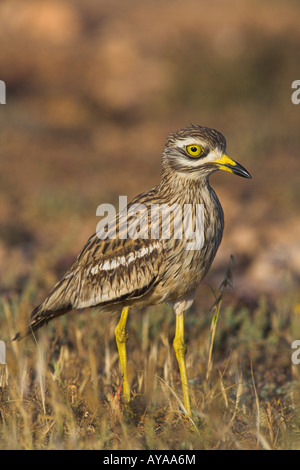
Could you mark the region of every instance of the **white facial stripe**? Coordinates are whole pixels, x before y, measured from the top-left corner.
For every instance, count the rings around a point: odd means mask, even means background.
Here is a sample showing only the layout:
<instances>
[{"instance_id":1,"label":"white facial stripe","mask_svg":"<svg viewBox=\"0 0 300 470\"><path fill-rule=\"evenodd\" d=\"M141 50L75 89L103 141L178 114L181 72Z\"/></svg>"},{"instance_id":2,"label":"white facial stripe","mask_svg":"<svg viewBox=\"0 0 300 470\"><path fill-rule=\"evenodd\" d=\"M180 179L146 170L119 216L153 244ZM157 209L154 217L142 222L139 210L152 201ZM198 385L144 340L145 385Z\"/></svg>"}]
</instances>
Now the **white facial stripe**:
<instances>
[{"instance_id":1,"label":"white facial stripe","mask_svg":"<svg viewBox=\"0 0 300 470\"><path fill-rule=\"evenodd\" d=\"M221 152L217 150L212 150L214 151L209 152L209 154L204 157L196 158L189 158L188 163L189 166L195 166L195 167L204 165L206 163L212 162L216 160L221 158L223 154ZM187 160L185 156L179 155L176 158L182 162L182 164L187 164Z\"/></svg>"},{"instance_id":2,"label":"white facial stripe","mask_svg":"<svg viewBox=\"0 0 300 470\"><path fill-rule=\"evenodd\" d=\"M203 145L200 140L196 139L192 137L187 138L182 140L181 139L176 141L175 146L182 148L189 145L195 144L199 145Z\"/></svg>"},{"instance_id":3,"label":"white facial stripe","mask_svg":"<svg viewBox=\"0 0 300 470\"><path fill-rule=\"evenodd\" d=\"M222 157L223 153L217 150L213 150L215 151L211 151L206 157L202 158L199 159L201 163L201 165L210 162L212 162Z\"/></svg>"}]
</instances>

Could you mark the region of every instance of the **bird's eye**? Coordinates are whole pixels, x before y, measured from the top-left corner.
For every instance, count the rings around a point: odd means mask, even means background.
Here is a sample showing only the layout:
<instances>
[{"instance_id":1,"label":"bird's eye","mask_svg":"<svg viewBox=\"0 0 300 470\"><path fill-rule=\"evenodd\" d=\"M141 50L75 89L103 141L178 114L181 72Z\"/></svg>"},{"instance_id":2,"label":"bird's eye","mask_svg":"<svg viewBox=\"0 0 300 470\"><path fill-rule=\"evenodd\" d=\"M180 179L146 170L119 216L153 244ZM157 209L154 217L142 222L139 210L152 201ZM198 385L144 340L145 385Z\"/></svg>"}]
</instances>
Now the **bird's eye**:
<instances>
[{"instance_id":1,"label":"bird's eye","mask_svg":"<svg viewBox=\"0 0 300 470\"><path fill-rule=\"evenodd\" d=\"M191 144L193 145L190 145L186 146L186 150L189 155L193 157L199 157L204 151L204 149L199 145Z\"/></svg>"}]
</instances>

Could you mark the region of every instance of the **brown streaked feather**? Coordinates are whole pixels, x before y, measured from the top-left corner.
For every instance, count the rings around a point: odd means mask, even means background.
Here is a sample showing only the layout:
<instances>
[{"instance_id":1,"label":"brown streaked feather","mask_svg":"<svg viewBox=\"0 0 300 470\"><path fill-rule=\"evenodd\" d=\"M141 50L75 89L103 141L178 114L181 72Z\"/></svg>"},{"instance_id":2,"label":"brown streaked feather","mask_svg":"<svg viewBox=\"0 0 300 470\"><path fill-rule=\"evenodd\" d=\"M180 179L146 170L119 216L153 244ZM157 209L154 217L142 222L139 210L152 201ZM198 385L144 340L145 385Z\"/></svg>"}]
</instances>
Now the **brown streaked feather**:
<instances>
[{"instance_id":1,"label":"brown streaked feather","mask_svg":"<svg viewBox=\"0 0 300 470\"><path fill-rule=\"evenodd\" d=\"M157 281L160 265L162 261L162 246L158 240L139 239L111 240L100 240L95 233L90 239L70 269L51 291L45 301L33 310L30 322L25 333L25 336L33 332L52 319L74 309L82 309L88 307L103 306L121 303L127 300L133 300L145 294L154 286ZM18 339L23 336L18 333L14 339ZM100 254L105 251L105 255Z\"/></svg>"},{"instance_id":2,"label":"brown streaked feather","mask_svg":"<svg viewBox=\"0 0 300 470\"><path fill-rule=\"evenodd\" d=\"M139 239L133 240L129 238L125 240L120 240L122 248L115 240L94 240L89 253L85 253L85 260L89 260L86 264L82 264L82 257L78 258L69 272L66 276L72 275L76 278L81 278L71 300L73 308L82 308L99 305L106 305L110 303L115 303L134 298L146 293L154 284L159 274L159 269L163 259L163 249L159 240ZM108 249L105 255L95 257L91 255L91 251L96 252L100 242L110 245L110 241L118 248L115 250Z\"/></svg>"}]
</instances>

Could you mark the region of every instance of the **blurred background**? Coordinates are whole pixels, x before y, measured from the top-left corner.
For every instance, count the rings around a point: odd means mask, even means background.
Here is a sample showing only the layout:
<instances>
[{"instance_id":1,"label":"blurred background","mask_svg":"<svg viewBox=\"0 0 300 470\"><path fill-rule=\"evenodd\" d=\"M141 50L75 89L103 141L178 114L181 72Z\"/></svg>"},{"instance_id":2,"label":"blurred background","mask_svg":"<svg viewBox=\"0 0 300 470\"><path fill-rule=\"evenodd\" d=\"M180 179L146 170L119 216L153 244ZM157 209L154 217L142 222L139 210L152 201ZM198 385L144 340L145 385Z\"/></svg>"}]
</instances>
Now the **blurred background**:
<instances>
[{"instance_id":1,"label":"blurred background","mask_svg":"<svg viewBox=\"0 0 300 470\"><path fill-rule=\"evenodd\" d=\"M6 82L7 104L1 106L0 159L0 295L10 298L32 288L35 293L33 304L39 301L69 265L97 226L96 207L103 202L118 204L118 195L127 195L129 199L156 184L160 178L161 153L168 133L193 123L218 129L226 136L228 154L247 168L254 178L250 181L222 172L211 176L211 182L223 205L226 224L223 241L207 280L216 288L221 281L231 253L235 258L234 286L237 293L248 298L264 295L276 297L298 289L300 274L299 172L300 108L291 102L292 82L300 78L300 33L299 24L300 6L298 1L245 1L185 0L111 1L2 0L0 7L0 79Z\"/></svg>"},{"instance_id":2,"label":"blurred background","mask_svg":"<svg viewBox=\"0 0 300 470\"><path fill-rule=\"evenodd\" d=\"M300 2L296 0L245 0L241 1L191 0L83 0L0 0L0 79L6 83L6 104L0 106L0 337L7 345L7 368L0 368L0 448L136 448L159 449L238 448L299 448L300 367L291 361L292 342L300 337L300 251L299 192L300 105L292 104L292 83L300 78ZM209 180L221 200L225 215L225 229L222 243L207 278L198 289L197 298L186 319L187 365L198 433L183 425L175 397L181 393L177 364L171 346L175 329L175 317L169 306L154 307L129 315L128 366L137 418L136 426L124 426L118 404L121 379L114 336L117 318L91 311L82 315L69 313L42 330L40 341L9 342L33 309L67 270L100 221L95 212L100 203L118 204L119 194L131 198L160 181L161 155L168 134L191 123L217 128L227 139L227 153L252 173L252 181L219 171ZM213 347L213 366L208 377L212 316L211 307L226 272L230 255L234 254L233 285L225 294ZM264 436L258 441L260 425Z\"/></svg>"}]
</instances>

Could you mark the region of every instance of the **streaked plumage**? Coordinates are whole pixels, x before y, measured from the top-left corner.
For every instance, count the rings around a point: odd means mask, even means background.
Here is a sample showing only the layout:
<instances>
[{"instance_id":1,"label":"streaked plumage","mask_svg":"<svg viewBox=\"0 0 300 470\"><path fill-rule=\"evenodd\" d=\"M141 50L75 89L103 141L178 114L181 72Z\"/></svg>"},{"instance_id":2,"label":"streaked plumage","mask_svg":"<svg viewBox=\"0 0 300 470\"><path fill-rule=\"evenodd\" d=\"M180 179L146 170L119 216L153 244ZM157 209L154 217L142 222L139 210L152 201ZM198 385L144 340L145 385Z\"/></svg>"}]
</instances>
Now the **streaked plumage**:
<instances>
[{"instance_id":1,"label":"streaked plumage","mask_svg":"<svg viewBox=\"0 0 300 470\"><path fill-rule=\"evenodd\" d=\"M128 212L136 204L142 204L148 209L139 233L139 238L123 238L123 232L118 230L114 239L109 238L109 232L104 240L94 233L61 281L55 286L43 303L32 312L31 320L26 333L36 330L51 319L70 310L96 306L107 308L143 307L167 301L172 304L178 317L191 305L197 287L209 269L221 242L224 224L222 208L214 190L209 186L208 176L219 168L250 178L249 172L226 156L226 140L218 131L204 127L193 125L169 135L163 153L161 182L154 188L136 197L128 206ZM190 205L191 209L189 224L195 231L198 214L196 210L197 205L203 205L203 245L201 249L187 250L187 243L191 242L185 237L177 239L174 234L181 221L179 215L183 213L185 204ZM162 224L163 216L158 214L158 208L167 211L173 204L175 209L170 215L170 237L165 239ZM131 214L127 221L127 229L134 226L136 218ZM184 390L186 410L190 413L190 409ZM188 153L193 153L202 152L197 158ZM119 214L116 221L117 230L120 225Z\"/></svg>"}]
</instances>

